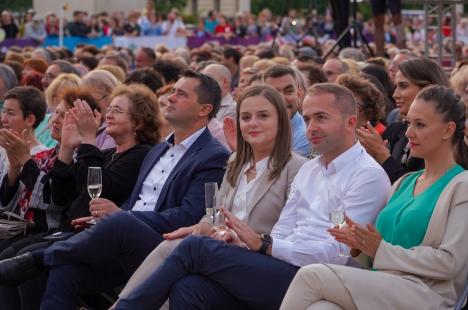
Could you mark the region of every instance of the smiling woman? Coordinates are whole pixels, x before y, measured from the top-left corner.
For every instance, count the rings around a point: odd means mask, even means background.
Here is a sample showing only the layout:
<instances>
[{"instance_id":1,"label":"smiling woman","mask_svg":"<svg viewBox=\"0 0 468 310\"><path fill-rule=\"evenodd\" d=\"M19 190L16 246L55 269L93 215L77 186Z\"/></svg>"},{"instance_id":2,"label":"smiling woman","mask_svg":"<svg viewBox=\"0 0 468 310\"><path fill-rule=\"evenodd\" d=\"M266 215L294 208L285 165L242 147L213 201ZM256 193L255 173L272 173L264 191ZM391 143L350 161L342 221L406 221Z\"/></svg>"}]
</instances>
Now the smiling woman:
<instances>
[{"instance_id":1,"label":"smiling woman","mask_svg":"<svg viewBox=\"0 0 468 310\"><path fill-rule=\"evenodd\" d=\"M381 138L370 123L366 127L357 129L357 135L361 143L372 156L380 163L387 173L392 183L405 173L422 169L424 165L423 161L410 155L410 146L407 139L404 134L407 127L405 122L401 121L389 125L383 134ZM440 65L431 60L423 58L415 58L403 62L399 64L395 79L396 88L393 97L394 98L402 118L405 118L417 94L425 87L431 85L439 85L448 86L449 82L443 70ZM387 140L387 146L383 141Z\"/></svg>"},{"instance_id":2,"label":"smiling woman","mask_svg":"<svg viewBox=\"0 0 468 310\"><path fill-rule=\"evenodd\" d=\"M116 147L102 151L96 147L96 133L102 116L96 111L95 105L90 107L86 101L78 100L73 102L73 108L65 116L62 133L62 143L57 164L55 168L56 174L61 178L52 189L53 199L64 205L70 205L69 220L73 220L72 225L81 226L88 220L90 215L89 206L90 199L86 191L87 173L88 167L102 167L102 197L112 201L119 206L129 195L137 176L139 169L144 157L151 146L160 140L160 116L156 101L156 97L147 87L140 85L122 85L117 87L109 97L111 101L106 111L105 116L108 126L105 131L116 141ZM99 218L119 209L115 207L99 211ZM73 162L73 155L76 149L76 162Z\"/></svg>"},{"instance_id":3,"label":"smiling woman","mask_svg":"<svg viewBox=\"0 0 468 310\"><path fill-rule=\"evenodd\" d=\"M251 231L264 234L269 234L273 226L277 221L284 206L289 193L291 184L296 174L306 159L292 152L291 147L291 132L290 123L287 111L280 94L272 87L265 85L259 85L249 87L242 91L237 102L237 152L231 156L217 199L226 210L230 220L241 223ZM125 298L143 282L151 273L159 267L164 260L185 237L191 234L209 234L211 222L209 217L205 217L199 224L189 227L184 227L163 236L168 240L160 244L147 258L134 274L119 297ZM224 236L232 236L231 232L225 231Z\"/></svg>"}]
</instances>

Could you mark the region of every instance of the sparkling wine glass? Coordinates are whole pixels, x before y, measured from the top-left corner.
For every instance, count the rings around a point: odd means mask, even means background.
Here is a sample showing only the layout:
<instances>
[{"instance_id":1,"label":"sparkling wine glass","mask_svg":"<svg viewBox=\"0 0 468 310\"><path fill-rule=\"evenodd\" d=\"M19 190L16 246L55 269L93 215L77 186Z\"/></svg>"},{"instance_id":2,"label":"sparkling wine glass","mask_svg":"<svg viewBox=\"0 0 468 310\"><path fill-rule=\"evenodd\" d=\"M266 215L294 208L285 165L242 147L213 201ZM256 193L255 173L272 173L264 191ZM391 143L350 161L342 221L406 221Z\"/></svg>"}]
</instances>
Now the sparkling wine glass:
<instances>
[{"instance_id":1,"label":"sparkling wine glass","mask_svg":"<svg viewBox=\"0 0 468 310\"><path fill-rule=\"evenodd\" d=\"M87 187L88 193L91 198L91 199L100 197L102 190L102 172L101 167L88 167ZM96 220L94 218L87 222L87 223L92 225L96 224Z\"/></svg>"},{"instance_id":2,"label":"sparkling wine glass","mask_svg":"<svg viewBox=\"0 0 468 310\"><path fill-rule=\"evenodd\" d=\"M205 206L206 214L211 217L211 221L214 225L215 222L216 208L216 198L218 191L218 184L215 182L208 182L206 183L205 184Z\"/></svg>"},{"instance_id":3,"label":"sparkling wine glass","mask_svg":"<svg viewBox=\"0 0 468 310\"><path fill-rule=\"evenodd\" d=\"M225 206L224 205L224 200L223 198L223 202L221 206L222 207L215 207L214 220L212 228L212 232L220 238L222 238L229 229L226 225L225 222L225 217L223 212L220 208Z\"/></svg>"},{"instance_id":4,"label":"sparkling wine glass","mask_svg":"<svg viewBox=\"0 0 468 310\"><path fill-rule=\"evenodd\" d=\"M346 216L345 209L336 187L334 182L329 182L327 189L328 202L329 212L329 217L330 221L333 225L333 227L337 226L341 228L345 223ZM341 243L339 241L339 257L348 257L349 255L343 252L343 248Z\"/></svg>"}]
</instances>

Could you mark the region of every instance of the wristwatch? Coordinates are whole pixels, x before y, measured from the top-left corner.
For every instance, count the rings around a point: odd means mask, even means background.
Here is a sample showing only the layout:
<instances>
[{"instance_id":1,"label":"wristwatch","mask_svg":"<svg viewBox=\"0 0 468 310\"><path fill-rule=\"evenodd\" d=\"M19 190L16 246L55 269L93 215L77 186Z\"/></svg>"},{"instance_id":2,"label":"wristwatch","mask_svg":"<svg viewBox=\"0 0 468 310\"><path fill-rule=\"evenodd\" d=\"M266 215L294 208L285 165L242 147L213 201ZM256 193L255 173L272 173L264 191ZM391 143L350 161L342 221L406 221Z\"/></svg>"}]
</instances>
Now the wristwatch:
<instances>
[{"instance_id":1,"label":"wristwatch","mask_svg":"<svg viewBox=\"0 0 468 310\"><path fill-rule=\"evenodd\" d=\"M260 235L262 243L260 249L257 251L262 254L266 254L269 246L270 245L272 244L272 240L273 241L271 236L266 234L262 234Z\"/></svg>"}]
</instances>

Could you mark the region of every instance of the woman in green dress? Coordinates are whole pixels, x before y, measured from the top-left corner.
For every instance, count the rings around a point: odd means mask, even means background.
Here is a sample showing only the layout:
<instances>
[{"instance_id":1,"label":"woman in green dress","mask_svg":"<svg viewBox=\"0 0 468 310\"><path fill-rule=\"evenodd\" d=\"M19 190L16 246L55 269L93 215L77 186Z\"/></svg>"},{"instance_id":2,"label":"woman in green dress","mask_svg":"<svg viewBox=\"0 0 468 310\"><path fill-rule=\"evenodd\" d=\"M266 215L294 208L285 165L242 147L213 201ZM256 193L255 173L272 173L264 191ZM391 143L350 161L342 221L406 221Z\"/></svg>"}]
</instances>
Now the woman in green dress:
<instances>
[{"instance_id":1,"label":"woman in green dress","mask_svg":"<svg viewBox=\"0 0 468 310\"><path fill-rule=\"evenodd\" d=\"M431 86L424 89L418 94L407 115L408 127L406 135L410 143L412 156L424 159L426 169L404 176L394 184L391 197L377 219L375 228L369 224L365 228L348 219L346 227L330 229L330 233L339 241L349 246L354 256L362 252L373 260L373 271L341 266L317 264L303 267L296 275L283 301L280 309L452 309L462 291L468 274L468 233L468 174L465 170L468 163L467 147L464 141L465 111L463 104L451 89L441 86Z\"/></svg>"}]
</instances>

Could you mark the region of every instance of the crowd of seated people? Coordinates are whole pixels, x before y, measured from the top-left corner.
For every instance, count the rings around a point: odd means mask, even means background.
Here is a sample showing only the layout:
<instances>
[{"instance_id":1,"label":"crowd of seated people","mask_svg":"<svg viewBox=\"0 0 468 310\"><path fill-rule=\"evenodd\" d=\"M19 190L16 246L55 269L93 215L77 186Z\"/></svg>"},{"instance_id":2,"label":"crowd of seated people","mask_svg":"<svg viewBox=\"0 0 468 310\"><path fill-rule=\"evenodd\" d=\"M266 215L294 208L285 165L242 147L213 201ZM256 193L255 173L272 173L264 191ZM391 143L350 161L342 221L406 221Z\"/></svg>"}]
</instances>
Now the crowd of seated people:
<instances>
[{"instance_id":1,"label":"crowd of seated people","mask_svg":"<svg viewBox=\"0 0 468 310\"><path fill-rule=\"evenodd\" d=\"M360 50L330 56L322 65L316 59L291 55L286 48L274 49L261 45L249 47L206 45L203 50L138 48L135 52L127 48L78 46L74 53L61 48L11 49L0 58L0 101L1 105L0 146L0 218L11 222L10 211L29 225L25 231L0 239L0 309L251 309L453 309L461 297L468 273L468 228L462 223L468 214L468 186L467 67L462 61L449 76L438 63L402 49L391 58L366 58ZM101 171L101 192L95 197L88 190L88 173L95 168ZM207 185L215 183L215 210L209 213ZM33 71L42 76L42 81L24 84Z\"/></svg>"}]
</instances>

